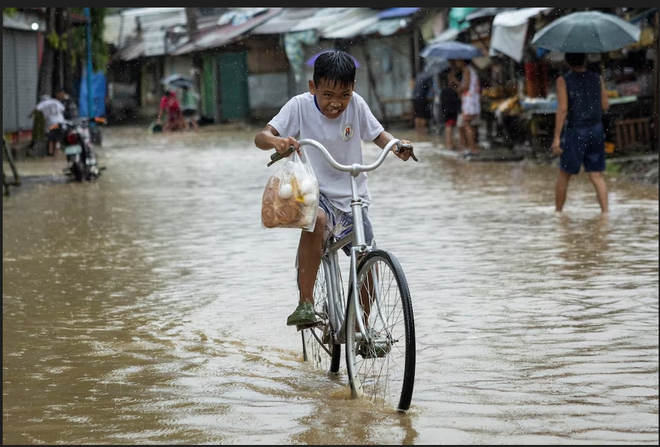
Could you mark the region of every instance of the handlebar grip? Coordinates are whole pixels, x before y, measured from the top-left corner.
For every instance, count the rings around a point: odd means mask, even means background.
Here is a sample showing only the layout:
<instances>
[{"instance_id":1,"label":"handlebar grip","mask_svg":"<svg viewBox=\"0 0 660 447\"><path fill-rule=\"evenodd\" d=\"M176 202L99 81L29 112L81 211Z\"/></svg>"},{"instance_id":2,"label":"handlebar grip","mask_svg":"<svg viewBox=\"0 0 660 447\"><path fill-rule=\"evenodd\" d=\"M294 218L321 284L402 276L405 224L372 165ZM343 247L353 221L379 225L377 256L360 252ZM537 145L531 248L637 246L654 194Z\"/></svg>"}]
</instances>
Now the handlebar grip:
<instances>
[{"instance_id":1,"label":"handlebar grip","mask_svg":"<svg viewBox=\"0 0 660 447\"><path fill-rule=\"evenodd\" d=\"M404 151L409 149L411 152L411 157L412 157L414 161L418 162L418 158L415 155L413 151L413 146L410 144L401 144L397 152L400 153Z\"/></svg>"},{"instance_id":2,"label":"handlebar grip","mask_svg":"<svg viewBox=\"0 0 660 447\"><path fill-rule=\"evenodd\" d=\"M290 146L288 150L282 153L276 153L278 152L272 153L270 157L271 161L266 166L270 166L274 163L282 158L288 157L295 149L294 146Z\"/></svg>"}]
</instances>

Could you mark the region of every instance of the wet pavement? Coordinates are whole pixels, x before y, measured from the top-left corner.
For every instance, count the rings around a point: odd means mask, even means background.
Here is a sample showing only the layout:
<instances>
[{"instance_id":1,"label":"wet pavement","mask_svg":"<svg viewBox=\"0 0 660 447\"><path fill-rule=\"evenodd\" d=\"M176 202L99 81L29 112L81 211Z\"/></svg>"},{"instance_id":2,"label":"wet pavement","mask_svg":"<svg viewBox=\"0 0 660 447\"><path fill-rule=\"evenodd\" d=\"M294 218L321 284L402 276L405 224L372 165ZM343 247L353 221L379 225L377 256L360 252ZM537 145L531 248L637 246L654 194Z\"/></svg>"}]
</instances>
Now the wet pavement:
<instances>
[{"instance_id":1,"label":"wet pavement","mask_svg":"<svg viewBox=\"0 0 660 447\"><path fill-rule=\"evenodd\" d=\"M368 177L373 198L370 213L379 245L397 255L407 276L412 296L417 336L417 373L411 409L406 415L351 399L343 366L337 378L303 364L299 333L284 324L296 301L294 266L298 230L262 228L260 221L261 193L274 167L266 167L270 154L253 147L254 128L204 128L198 133L150 134L145 128L105 128L98 160L108 168L96 183L74 184L65 180L63 156L17 161L24 182L3 200L3 444L658 444L658 188L608 177L611 213L601 216L593 189L583 174L572 180L564 213L554 213L555 167L522 162L477 162L449 156L431 138L421 141L402 131L394 135L414 140L419 163L390 158ZM366 160L376 159L378 148L365 143Z\"/></svg>"}]
</instances>

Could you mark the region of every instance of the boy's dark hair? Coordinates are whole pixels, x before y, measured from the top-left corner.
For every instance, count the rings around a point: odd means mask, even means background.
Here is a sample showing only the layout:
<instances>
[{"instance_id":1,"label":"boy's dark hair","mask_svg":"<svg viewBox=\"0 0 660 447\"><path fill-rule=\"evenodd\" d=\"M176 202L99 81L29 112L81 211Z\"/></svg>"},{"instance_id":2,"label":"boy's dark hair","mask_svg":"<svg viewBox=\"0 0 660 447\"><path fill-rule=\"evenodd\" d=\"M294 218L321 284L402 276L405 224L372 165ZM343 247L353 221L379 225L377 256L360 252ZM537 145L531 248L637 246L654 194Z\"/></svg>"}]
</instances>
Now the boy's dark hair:
<instances>
[{"instance_id":1,"label":"boy's dark hair","mask_svg":"<svg viewBox=\"0 0 660 447\"><path fill-rule=\"evenodd\" d=\"M586 53L565 53L564 57L566 62L570 67L574 68L581 67L585 64L586 58Z\"/></svg>"},{"instance_id":2,"label":"boy's dark hair","mask_svg":"<svg viewBox=\"0 0 660 447\"><path fill-rule=\"evenodd\" d=\"M355 62L352 56L345 52L340 50L332 50L320 54L315 61L314 66L313 80L316 86L323 80L328 81L341 86L351 86L355 81L356 67Z\"/></svg>"}]
</instances>

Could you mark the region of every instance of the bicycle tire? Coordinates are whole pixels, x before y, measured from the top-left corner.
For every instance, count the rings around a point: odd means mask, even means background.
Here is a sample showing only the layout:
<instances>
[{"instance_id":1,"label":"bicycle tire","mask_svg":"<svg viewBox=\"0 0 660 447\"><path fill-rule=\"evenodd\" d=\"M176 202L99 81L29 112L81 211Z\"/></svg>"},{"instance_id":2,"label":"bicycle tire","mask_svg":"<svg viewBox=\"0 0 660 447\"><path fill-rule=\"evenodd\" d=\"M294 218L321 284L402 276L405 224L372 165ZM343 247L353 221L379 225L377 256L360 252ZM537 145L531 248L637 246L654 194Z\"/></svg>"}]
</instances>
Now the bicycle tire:
<instances>
[{"instance_id":1,"label":"bicycle tire","mask_svg":"<svg viewBox=\"0 0 660 447\"><path fill-rule=\"evenodd\" d=\"M341 344L333 344L333 338L334 330L328 315L327 309L328 293L329 285L325 278L330 270L329 260L322 258L317 274L314 289L314 304L316 313L322 318L323 323L318 326L301 330L302 335L303 353L303 360L312 362L316 368L332 373L338 373L341 359Z\"/></svg>"},{"instance_id":2,"label":"bicycle tire","mask_svg":"<svg viewBox=\"0 0 660 447\"><path fill-rule=\"evenodd\" d=\"M369 273L375 267L379 273L378 280L369 294L371 306L366 326L380 335L378 345L363 343L356 327L357 312L354 301L360 294L353 293L353 285L349 291L346 315L345 333L346 337L346 363L352 398L364 397L381 406L396 406L397 411L404 412L409 409L413 395L416 360L414 317L411 298L406 278L398 260L390 252L378 249L369 253L359 264L357 278L358 291L369 286L371 281Z\"/></svg>"}]
</instances>

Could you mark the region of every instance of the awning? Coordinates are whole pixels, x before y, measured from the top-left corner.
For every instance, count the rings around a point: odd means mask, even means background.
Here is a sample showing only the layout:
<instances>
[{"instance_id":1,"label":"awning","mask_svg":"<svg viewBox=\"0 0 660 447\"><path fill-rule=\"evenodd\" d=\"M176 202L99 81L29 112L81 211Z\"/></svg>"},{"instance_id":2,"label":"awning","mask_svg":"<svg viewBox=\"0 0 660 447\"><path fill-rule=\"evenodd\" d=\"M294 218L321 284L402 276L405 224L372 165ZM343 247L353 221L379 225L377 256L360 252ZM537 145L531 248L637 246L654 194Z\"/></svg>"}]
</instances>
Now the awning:
<instances>
[{"instance_id":1,"label":"awning","mask_svg":"<svg viewBox=\"0 0 660 447\"><path fill-rule=\"evenodd\" d=\"M277 16L259 25L252 29L251 34L285 34L291 32L309 29L314 29L316 25L311 25L314 16L319 12L319 8L291 8L287 7Z\"/></svg>"},{"instance_id":2,"label":"awning","mask_svg":"<svg viewBox=\"0 0 660 447\"><path fill-rule=\"evenodd\" d=\"M408 7L410 8L402 7L396 7L392 8L389 8L385 10L378 13L378 18L381 19L393 18L406 17L416 12L421 8L415 7Z\"/></svg>"},{"instance_id":3,"label":"awning","mask_svg":"<svg viewBox=\"0 0 660 447\"><path fill-rule=\"evenodd\" d=\"M284 34L294 32L309 30L316 30L336 23L340 23L346 15L350 14L356 8L325 7L327 8L284 8L282 14L263 23L251 30L251 34Z\"/></svg>"},{"instance_id":4,"label":"awning","mask_svg":"<svg viewBox=\"0 0 660 447\"><path fill-rule=\"evenodd\" d=\"M470 21L486 17L492 17L496 15L501 12L518 9L513 7L482 7L473 12L469 13L465 18L466 21Z\"/></svg>"},{"instance_id":5,"label":"awning","mask_svg":"<svg viewBox=\"0 0 660 447\"><path fill-rule=\"evenodd\" d=\"M525 41L528 29L529 19L544 11L554 9L549 7L532 7L528 8L521 8L516 10L500 12L493 17L491 36L489 55L492 56L500 54L504 54L519 62L522 60Z\"/></svg>"},{"instance_id":6,"label":"awning","mask_svg":"<svg viewBox=\"0 0 660 447\"><path fill-rule=\"evenodd\" d=\"M198 51L220 47L228 44L236 40L249 32L255 27L265 22L281 13L283 8L270 8L269 10L261 14L241 20L237 26L230 23L208 27L194 35L192 40L184 44L169 54L180 55Z\"/></svg>"},{"instance_id":7,"label":"awning","mask_svg":"<svg viewBox=\"0 0 660 447\"><path fill-rule=\"evenodd\" d=\"M432 44L442 42L451 41L455 40L458 35L461 31L455 28L447 28L427 43Z\"/></svg>"},{"instance_id":8,"label":"awning","mask_svg":"<svg viewBox=\"0 0 660 447\"><path fill-rule=\"evenodd\" d=\"M373 25L379 21L378 12L370 8L350 8L352 9L342 16L341 19L333 22L327 23L319 27L318 31L320 37L328 39L345 39L361 35L363 30Z\"/></svg>"}]
</instances>

